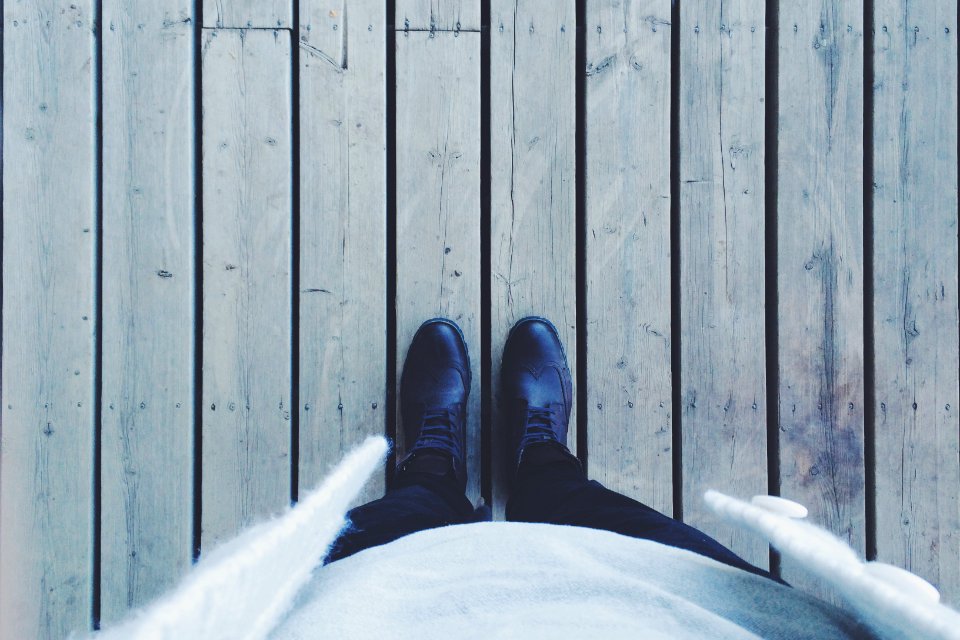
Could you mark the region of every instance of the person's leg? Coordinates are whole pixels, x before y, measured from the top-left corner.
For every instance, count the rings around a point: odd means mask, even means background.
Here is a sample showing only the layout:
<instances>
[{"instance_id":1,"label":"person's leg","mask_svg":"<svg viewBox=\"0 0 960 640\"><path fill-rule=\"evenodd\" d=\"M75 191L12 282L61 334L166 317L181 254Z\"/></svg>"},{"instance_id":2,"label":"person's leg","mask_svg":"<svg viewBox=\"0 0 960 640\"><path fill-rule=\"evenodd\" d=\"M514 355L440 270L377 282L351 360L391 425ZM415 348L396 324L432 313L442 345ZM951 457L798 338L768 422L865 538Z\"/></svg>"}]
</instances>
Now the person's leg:
<instances>
[{"instance_id":1,"label":"person's leg","mask_svg":"<svg viewBox=\"0 0 960 640\"><path fill-rule=\"evenodd\" d=\"M639 502L608 489L598 482L588 480L576 459L552 445L545 444L529 448L518 470L516 483L506 511L507 520L572 525L607 530L632 537L647 539L671 546L686 549L749 572L777 580L773 575L750 564L712 538L692 527L677 521Z\"/></svg>"},{"instance_id":2,"label":"person's leg","mask_svg":"<svg viewBox=\"0 0 960 640\"><path fill-rule=\"evenodd\" d=\"M324 563L330 563L370 547L385 544L416 531L474 520L473 510L464 493L466 482L465 432L466 410L471 378L469 358L463 335L459 327L451 320L436 318L424 323L415 334L408 349L401 377L400 394L401 421L406 455L399 464L395 485L383 498L353 509L347 514L348 526L333 546Z\"/></svg>"},{"instance_id":3,"label":"person's leg","mask_svg":"<svg viewBox=\"0 0 960 640\"><path fill-rule=\"evenodd\" d=\"M527 317L518 321L511 330L504 347L501 371L501 412L512 440L511 463L516 471L513 494L507 506L507 520L573 525L608 530L633 537L648 539L672 546L686 549L753 573L772 578L771 574L751 565L705 534L588 479L577 460L566 447L568 425L573 401L571 376L557 328L545 318Z\"/></svg>"},{"instance_id":4,"label":"person's leg","mask_svg":"<svg viewBox=\"0 0 960 640\"><path fill-rule=\"evenodd\" d=\"M355 508L347 514L348 526L334 544L324 563L327 564L354 554L367 548L388 543L401 537L421 530L468 522L474 519L474 510L456 478L451 474L443 475L421 472L411 471L397 474L396 486L383 497Z\"/></svg>"}]
</instances>

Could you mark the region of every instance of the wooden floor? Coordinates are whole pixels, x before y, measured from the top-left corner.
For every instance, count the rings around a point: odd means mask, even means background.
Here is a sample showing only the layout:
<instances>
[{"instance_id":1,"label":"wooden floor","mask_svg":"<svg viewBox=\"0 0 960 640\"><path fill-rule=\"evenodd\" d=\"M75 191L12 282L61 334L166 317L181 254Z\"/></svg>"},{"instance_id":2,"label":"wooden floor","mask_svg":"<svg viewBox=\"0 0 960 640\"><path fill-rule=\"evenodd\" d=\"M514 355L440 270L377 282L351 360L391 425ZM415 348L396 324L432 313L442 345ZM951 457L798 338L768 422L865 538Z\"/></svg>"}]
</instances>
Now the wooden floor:
<instances>
[{"instance_id":1,"label":"wooden floor","mask_svg":"<svg viewBox=\"0 0 960 640\"><path fill-rule=\"evenodd\" d=\"M958 423L958 28L956 3L935 0L858 0L835 2L560 0L142 0L5 0L3 12L3 155L2 424L0 447L0 637L53 638L115 621L173 584L195 557L314 486L342 453L371 433L396 433L396 383L410 337L423 320L440 315L456 319L467 337L474 371L469 407L469 496L504 507L506 473L497 406L500 351L510 325L528 313L551 317L562 333L577 385L570 439L594 479L702 528L758 565L769 566L768 547L711 519L700 498L709 487L743 497L774 492L809 506L812 520L845 537L860 554L906 567L939 586L947 603L960 604L960 427ZM809 581L787 564L773 567L798 586ZM384 492L387 473L370 484L366 499Z\"/></svg>"}]
</instances>

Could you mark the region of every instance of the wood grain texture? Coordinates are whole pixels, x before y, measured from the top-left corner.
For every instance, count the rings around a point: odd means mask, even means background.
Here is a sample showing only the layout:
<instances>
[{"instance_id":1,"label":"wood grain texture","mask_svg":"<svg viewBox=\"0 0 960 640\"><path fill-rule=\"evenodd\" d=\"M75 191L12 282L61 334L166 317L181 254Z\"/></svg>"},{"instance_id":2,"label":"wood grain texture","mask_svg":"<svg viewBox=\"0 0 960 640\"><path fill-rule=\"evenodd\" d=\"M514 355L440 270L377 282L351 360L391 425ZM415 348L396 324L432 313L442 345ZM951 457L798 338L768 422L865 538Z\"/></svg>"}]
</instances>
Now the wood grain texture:
<instances>
[{"instance_id":1,"label":"wood grain texture","mask_svg":"<svg viewBox=\"0 0 960 640\"><path fill-rule=\"evenodd\" d=\"M781 495L808 506L811 520L845 539L860 553L865 551L864 491L863 244L863 49L862 2L784 3L780 10L778 237L779 410ZM783 575L791 584L812 586L812 580L785 561Z\"/></svg>"},{"instance_id":2,"label":"wood grain texture","mask_svg":"<svg viewBox=\"0 0 960 640\"><path fill-rule=\"evenodd\" d=\"M481 0L396 0L395 16L396 30L439 31L479 31L481 23Z\"/></svg>"},{"instance_id":3,"label":"wood grain texture","mask_svg":"<svg viewBox=\"0 0 960 640\"><path fill-rule=\"evenodd\" d=\"M957 5L933 1L881 0L875 4L874 161L874 286L877 558L913 571L939 587L945 602L955 607L960 603L960 454L958 415L958 364L957 264Z\"/></svg>"},{"instance_id":4,"label":"wood grain texture","mask_svg":"<svg viewBox=\"0 0 960 640\"><path fill-rule=\"evenodd\" d=\"M202 549L208 550L246 525L290 504L291 330L291 213L290 38L288 32L259 30L206 30L203 39L203 252L203 406Z\"/></svg>"},{"instance_id":5,"label":"wood grain texture","mask_svg":"<svg viewBox=\"0 0 960 640\"><path fill-rule=\"evenodd\" d=\"M92 619L95 314L94 281L96 224L95 201L94 27L92 2L35 0L4 3L3 146L3 257L2 426L0 430L0 638L60 638L90 629Z\"/></svg>"},{"instance_id":6,"label":"wood grain texture","mask_svg":"<svg viewBox=\"0 0 960 640\"><path fill-rule=\"evenodd\" d=\"M300 243L300 491L313 488L342 456L366 436L385 433L386 407L386 253L385 6L381 0L364 0L350 4L350 19L334 31L328 2L303 2L300 6ZM381 475L368 482L358 500L364 502L382 496L385 481Z\"/></svg>"},{"instance_id":7,"label":"wood grain texture","mask_svg":"<svg viewBox=\"0 0 960 640\"><path fill-rule=\"evenodd\" d=\"M590 2L587 8L587 82L586 251L587 289L588 463L591 476L608 486L670 515L673 508L672 471L670 233L670 78L671 6L667 0L640 2Z\"/></svg>"},{"instance_id":8,"label":"wood grain texture","mask_svg":"<svg viewBox=\"0 0 960 640\"><path fill-rule=\"evenodd\" d=\"M407 349L417 328L428 319L439 315L457 321L465 336L472 363L472 382L467 411L467 496L474 502L479 497L480 475L480 406L482 367L480 344L480 99L479 34L410 32L396 34L396 164L397 204L396 247L397 389ZM397 459L404 454L402 437L397 438ZM398 436L402 435L398 404Z\"/></svg>"},{"instance_id":9,"label":"wood grain texture","mask_svg":"<svg viewBox=\"0 0 960 640\"><path fill-rule=\"evenodd\" d=\"M575 135L576 3L567 1L531 6L518 0L497 0L492 5L491 54L491 316L493 380L493 504L496 515L503 515L513 456L498 412L500 365L504 342L513 323L527 315L547 316L560 332L572 373L576 371L576 268ZM568 446L576 451L576 407L568 431Z\"/></svg>"},{"instance_id":10,"label":"wood grain texture","mask_svg":"<svg viewBox=\"0 0 960 640\"><path fill-rule=\"evenodd\" d=\"M105 624L121 618L128 609L144 604L171 586L191 566L193 521L194 399L194 172L193 5L187 2L131 3L112 1L103 5L103 300L101 488L101 619Z\"/></svg>"},{"instance_id":11,"label":"wood grain texture","mask_svg":"<svg viewBox=\"0 0 960 640\"><path fill-rule=\"evenodd\" d=\"M769 560L768 546L752 534L733 528L717 519L702 501L708 488L743 497L767 493L764 237L765 195L764 171L765 53L765 3L761 0L729 0L718 3L681 3L680 138L681 357L683 520L723 543L754 565L765 567Z\"/></svg>"},{"instance_id":12,"label":"wood grain texture","mask_svg":"<svg viewBox=\"0 0 960 640\"><path fill-rule=\"evenodd\" d=\"M203 0L203 27L210 28L251 28L268 29L283 28L288 29L292 27L292 0ZM342 4L346 5L347 0L341 0Z\"/></svg>"}]
</instances>

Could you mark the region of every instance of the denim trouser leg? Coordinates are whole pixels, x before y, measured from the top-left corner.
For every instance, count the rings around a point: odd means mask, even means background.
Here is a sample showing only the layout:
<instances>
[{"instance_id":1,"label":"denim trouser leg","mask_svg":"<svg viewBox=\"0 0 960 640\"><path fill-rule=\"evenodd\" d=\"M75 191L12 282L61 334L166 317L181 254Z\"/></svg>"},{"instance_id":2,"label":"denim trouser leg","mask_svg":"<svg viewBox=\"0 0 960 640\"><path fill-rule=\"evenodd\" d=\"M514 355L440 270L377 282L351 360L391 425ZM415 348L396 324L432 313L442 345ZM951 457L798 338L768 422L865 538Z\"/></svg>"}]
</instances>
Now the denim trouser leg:
<instances>
[{"instance_id":1,"label":"denim trouser leg","mask_svg":"<svg viewBox=\"0 0 960 640\"><path fill-rule=\"evenodd\" d=\"M753 566L713 539L694 528L670 518L639 502L608 489L598 482L588 480L578 464L571 457L571 461L560 461L537 465L521 465L515 489L507 506L506 515L508 520L570 525L607 530L631 537L652 540L666 545L689 550L727 564L761 576L776 579L768 572Z\"/></svg>"},{"instance_id":2,"label":"denim trouser leg","mask_svg":"<svg viewBox=\"0 0 960 640\"><path fill-rule=\"evenodd\" d=\"M371 547L388 543L401 537L421 530L472 521L474 510L453 476L439 476L426 473L406 472L397 474L396 485L384 497L351 510L347 515L350 524L333 546L324 563L330 563Z\"/></svg>"},{"instance_id":3,"label":"denim trouser leg","mask_svg":"<svg viewBox=\"0 0 960 640\"><path fill-rule=\"evenodd\" d=\"M522 464L506 512L507 520L570 525L607 530L631 537L647 539L678 548L683 548L758 575L775 579L770 573L751 565L715 540L694 528L664 515L641 503L603 487L599 482L589 480L572 457L567 461L556 461L538 465ZM408 472L397 475L397 484L384 497L351 510L347 515L351 524L335 543L325 562L330 563L371 547L384 544L420 530L476 521L474 510L452 475L442 477L425 473Z\"/></svg>"}]
</instances>

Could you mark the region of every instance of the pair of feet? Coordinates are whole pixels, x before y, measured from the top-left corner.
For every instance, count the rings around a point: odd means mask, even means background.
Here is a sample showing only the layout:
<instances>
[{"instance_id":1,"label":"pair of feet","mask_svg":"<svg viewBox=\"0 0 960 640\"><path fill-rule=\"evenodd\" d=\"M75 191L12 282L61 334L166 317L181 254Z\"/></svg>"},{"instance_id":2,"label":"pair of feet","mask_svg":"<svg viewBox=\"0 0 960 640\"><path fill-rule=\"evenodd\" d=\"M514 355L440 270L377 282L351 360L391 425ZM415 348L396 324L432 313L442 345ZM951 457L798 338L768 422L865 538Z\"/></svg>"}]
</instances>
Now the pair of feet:
<instances>
[{"instance_id":1,"label":"pair of feet","mask_svg":"<svg viewBox=\"0 0 960 640\"><path fill-rule=\"evenodd\" d=\"M406 455L398 466L398 471L415 471L443 475L452 473L463 487L466 483L465 431L467 402L471 383L471 372L468 351L461 331L454 321L441 318L426 321L415 334L408 351L401 378L400 403ZM518 321L511 330L504 348L501 372L501 415L510 436L511 465L514 472L528 450L537 449L539 459L574 459L565 445L572 402L572 381L561 341L554 325L544 318L528 317Z\"/></svg>"}]
</instances>

